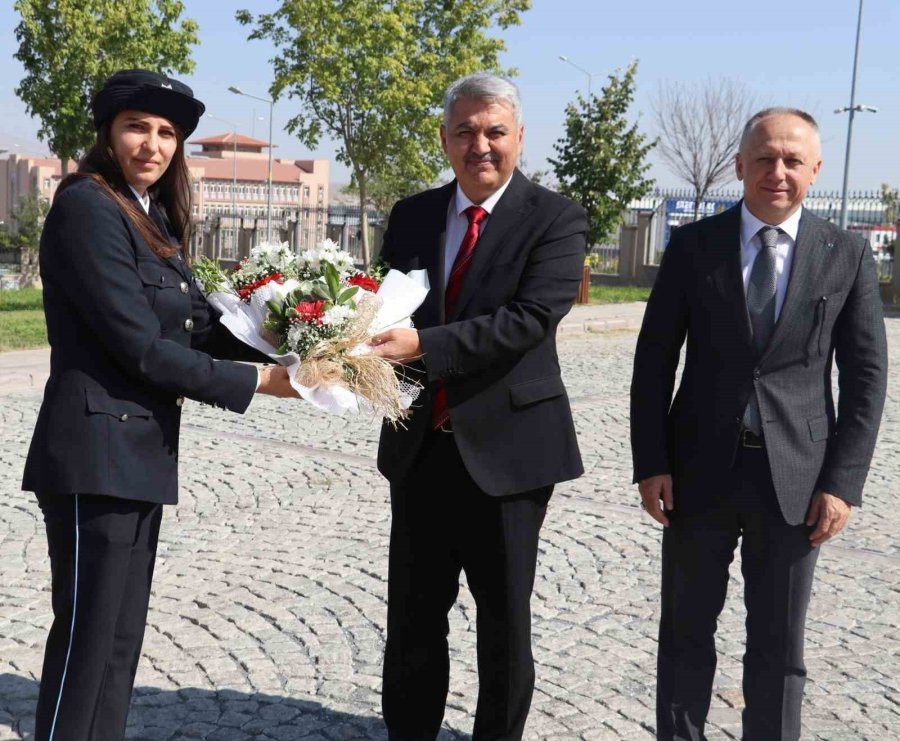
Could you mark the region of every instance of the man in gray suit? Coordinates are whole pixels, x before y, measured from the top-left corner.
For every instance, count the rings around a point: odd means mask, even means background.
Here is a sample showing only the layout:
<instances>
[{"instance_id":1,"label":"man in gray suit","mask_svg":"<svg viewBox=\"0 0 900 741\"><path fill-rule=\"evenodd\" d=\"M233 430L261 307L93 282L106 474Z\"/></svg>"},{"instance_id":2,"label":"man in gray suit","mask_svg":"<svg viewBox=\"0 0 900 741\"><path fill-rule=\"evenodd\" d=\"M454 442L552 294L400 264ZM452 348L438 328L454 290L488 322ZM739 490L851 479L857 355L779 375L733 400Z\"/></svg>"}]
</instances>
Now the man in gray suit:
<instances>
[{"instance_id":1,"label":"man in gray suit","mask_svg":"<svg viewBox=\"0 0 900 741\"><path fill-rule=\"evenodd\" d=\"M657 674L657 739L702 741L716 663L714 632L725 599L729 565L740 539L747 614L747 640L744 662L744 741L797 740L800 734L800 709L806 673L803 657L804 625L819 546L845 528L852 506L859 505L879 426L886 390L887 350L875 264L867 241L812 215L800 205L821 166L818 127L810 115L795 109L769 108L747 122L736 159L737 178L744 182L744 201L728 211L676 230L668 245L646 311L636 353L632 386L631 419L635 476L646 512L663 525L662 603ZM688 347L681 384L672 403L675 373L685 338ZM833 361L839 369L839 401L835 411L831 381Z\"/></svg>"}]
</instances>

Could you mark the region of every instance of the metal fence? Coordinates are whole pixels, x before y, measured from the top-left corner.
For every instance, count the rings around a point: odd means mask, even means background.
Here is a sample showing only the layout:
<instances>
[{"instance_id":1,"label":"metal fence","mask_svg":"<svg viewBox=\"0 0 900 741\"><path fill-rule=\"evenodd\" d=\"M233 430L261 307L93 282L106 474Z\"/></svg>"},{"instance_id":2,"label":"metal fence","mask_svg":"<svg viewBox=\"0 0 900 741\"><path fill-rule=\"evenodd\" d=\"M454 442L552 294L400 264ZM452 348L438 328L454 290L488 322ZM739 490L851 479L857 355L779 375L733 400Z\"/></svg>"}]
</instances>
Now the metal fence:
<instances>
[{"instance_id":1,"label":"metal fence","mask_svg":"<svg viewBox=\"0 0 900 741\"><path fill-rule=\"evenodd\" d=\"M658 264L673 229L694 220L694 191L687 189L655 189L646 196L631 203L623 218L623 225L635 226L641 217L649 221L646 253L651 264ZM865 229L884 224L885 210L880 191L861 191L848 194L848 220L851 229ZM606 244L592 246L589 250L588 261L594 273L617 274L619 267L618 251L621 227ZM836 191L809 191L803 205L817 216L836 223L839 219L841 207L841 194ZM721 212L735 205L744 196L740 190L726 189L709 192L698 207L700 218ZM887 253L878 252L880 280L890 281L894 262Z\"/></svg>"},{"instance_id":2,"label":"metal fence","mask_svg":"<svg viewBox=\"0 0 900 741\"><path fill-rule=\"evenodd\" d=\"M273 214L271 234L268 239L274 242L287 242L294 252L309 250L326 238L337 242L358 260L362 260L361 210L356 206L335 205L327 208L310 208L280 211ZM252 247L267 240L267 220L265 216L257 217L234 216L223 212L195 222L190 251L194 257L202 255L227 260L236 260L245 257ZM368 218L370 253L377 254L386 219L383 214L369 209Z\"/></svg>"}]
</instances>

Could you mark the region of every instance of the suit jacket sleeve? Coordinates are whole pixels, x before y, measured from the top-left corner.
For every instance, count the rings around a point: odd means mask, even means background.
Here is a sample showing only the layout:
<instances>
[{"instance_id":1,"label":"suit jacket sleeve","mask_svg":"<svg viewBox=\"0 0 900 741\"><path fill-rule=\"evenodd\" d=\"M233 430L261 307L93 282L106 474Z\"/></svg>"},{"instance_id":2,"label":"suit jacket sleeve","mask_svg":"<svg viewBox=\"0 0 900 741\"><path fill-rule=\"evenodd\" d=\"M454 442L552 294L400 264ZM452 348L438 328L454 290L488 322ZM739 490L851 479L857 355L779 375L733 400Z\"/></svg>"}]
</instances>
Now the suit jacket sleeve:
<instances>
[{"instance_id":1,"label":"suit jacket sleeve","mask_svg":"<svg viewBox=\"0 0 900 741\"><path fill-rule=\"evenodd\" d=\"M119 208L96 188L72 187L58 197L47 219L41 257L43 271L50 271L82 319L106 347L112 360L129 376L159 389L240 412L246 409L255 391L257 376L256 368L225 361L216 361L207 354L162 338L160 324L145 295L137 268L132 236Z\"/></svg>"},{"instance_id":2,"label":"suit jacket sleeve","mask_svg":"<svg viewBox=\"0 0 900 741\"><path fill-rule=\"evenodd\" d=\"M688 305L685 293L688 256L680 233L675 231L665 252L646 309L635 353L630 406L631 436L635 483L652 476L671 473L667 447L667 418L671 402L677 368L688 322Z\"/></svg>"},{"instance_id":3,"label":"suit jacket sleeve","mask_svg":"<svg viewBox=\"0 0 900 741\"><path fill-rule=\"evenodd\" d=\"M862 490L874 450L886 393L887 371L887 348L882 306L876 268L870 247L867 241L862 247L857 274L834 328L835 358L839 373L839 395L835 433L830 440L817 488L858 506L861 502Z\"/></svg>"},{"instance_id":4,"label":"suit jacket sleeve","mask_svg":"<svg viewBox=\"0 0 900 741\"><path fill-rule=\"evenodd\" d=\"M584 263L587 225L584 210L570 201L560 211L531 249L515 295L512 300L491 313L420 330L419 334L428 381L442 380L451 375L456 379L481 372L485 369L509 359L516 359L539 344L556 329L559 322L569 311L576 297Z\"/></svg>"}]
</instances>

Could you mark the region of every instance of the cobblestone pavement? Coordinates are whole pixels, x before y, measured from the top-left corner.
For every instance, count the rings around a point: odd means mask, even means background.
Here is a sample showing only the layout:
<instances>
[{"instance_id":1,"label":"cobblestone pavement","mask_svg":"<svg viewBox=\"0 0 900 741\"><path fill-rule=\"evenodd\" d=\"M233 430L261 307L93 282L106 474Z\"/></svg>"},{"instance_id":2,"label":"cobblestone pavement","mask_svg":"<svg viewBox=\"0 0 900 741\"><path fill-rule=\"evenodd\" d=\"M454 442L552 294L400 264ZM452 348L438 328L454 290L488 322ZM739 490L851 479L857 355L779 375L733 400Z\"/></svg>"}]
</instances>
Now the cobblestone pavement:
<instances>
[{"instance_id":1,"label":"cobblestone pavement","mask_svg":"<svg viewBox=\"0 0 900 741\"><path fill-rule=\"evenodd\" d=\"M148 627L126 738L158 741L189 738L215 741L385 738L379 720L380 663L384 639L389 510L387 488L373 464L377 429L373 423L326 417L303 405L261 400L245 418L189 403L183 425L181 504L166 511ZM652 739L660 532L636 507L627 434L627 394L635 332L563 333L560 343L564 371L575 411L588 474L556 490L545 525L534 602L534 638L538 679L527 739ZM893 369L886 416L863 510L855 512L846 535L823 550L809 619L808 664L810 673L804 739L889 741L900 737L900 551L896 536L900 522L896 500L900 474L900 318L888 320ZM31 496L17 491L26 448L39 403L37 391L18 388L2 398L0 496L0 740L30 737L43 641L50 617L46 547L38 510ZM743 617L740 582L734 577L719 632L720 663L709 739L738 738ZM465 589L451 616L452 680L443 740L468 738L476 697L474 607Z\"/></svg>"}]
</instances>

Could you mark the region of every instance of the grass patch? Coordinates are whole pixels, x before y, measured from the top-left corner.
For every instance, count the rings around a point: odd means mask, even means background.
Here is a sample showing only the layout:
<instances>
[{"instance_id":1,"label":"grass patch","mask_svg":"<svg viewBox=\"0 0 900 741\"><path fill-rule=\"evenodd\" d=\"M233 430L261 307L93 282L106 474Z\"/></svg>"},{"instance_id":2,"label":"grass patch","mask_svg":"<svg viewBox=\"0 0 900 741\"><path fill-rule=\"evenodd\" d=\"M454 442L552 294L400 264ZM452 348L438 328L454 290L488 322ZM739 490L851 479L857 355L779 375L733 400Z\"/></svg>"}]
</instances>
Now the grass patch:
<instances>
[{"instance_id":1,"label":"grass patch","mask_svg":"<svg viewBox=\"0 0 900 741\"><path fill-rule=\"evenodd\" d=\"M0 352L11 350L25 349L44 346L48 344L44 314L42 309L37 310L7 311L0 314Z\"/></svg>"},{"instance_id":2,"label":"grass patch","mask_svg":"<svg viewBox=\"0 0 900 741\"><path fill-rule=\"evenodd\" d=\"M42 311L43 307L42 290L37 288L27 288L16 290L4 290L0 291L0 312L27 311Z\"/></svg>"},{"instance_id":3,"label":"grass patch","mask_svg":"<svg viewBox=\"0 0 900 741\"><path fill-rule=\"evenodd\" d=\"M650 293L650 288L631 286L595 286L591 285L589 289L590 303L595 304L607 304L642 301L647 301Z\"/></svg>"}]
</instances>

